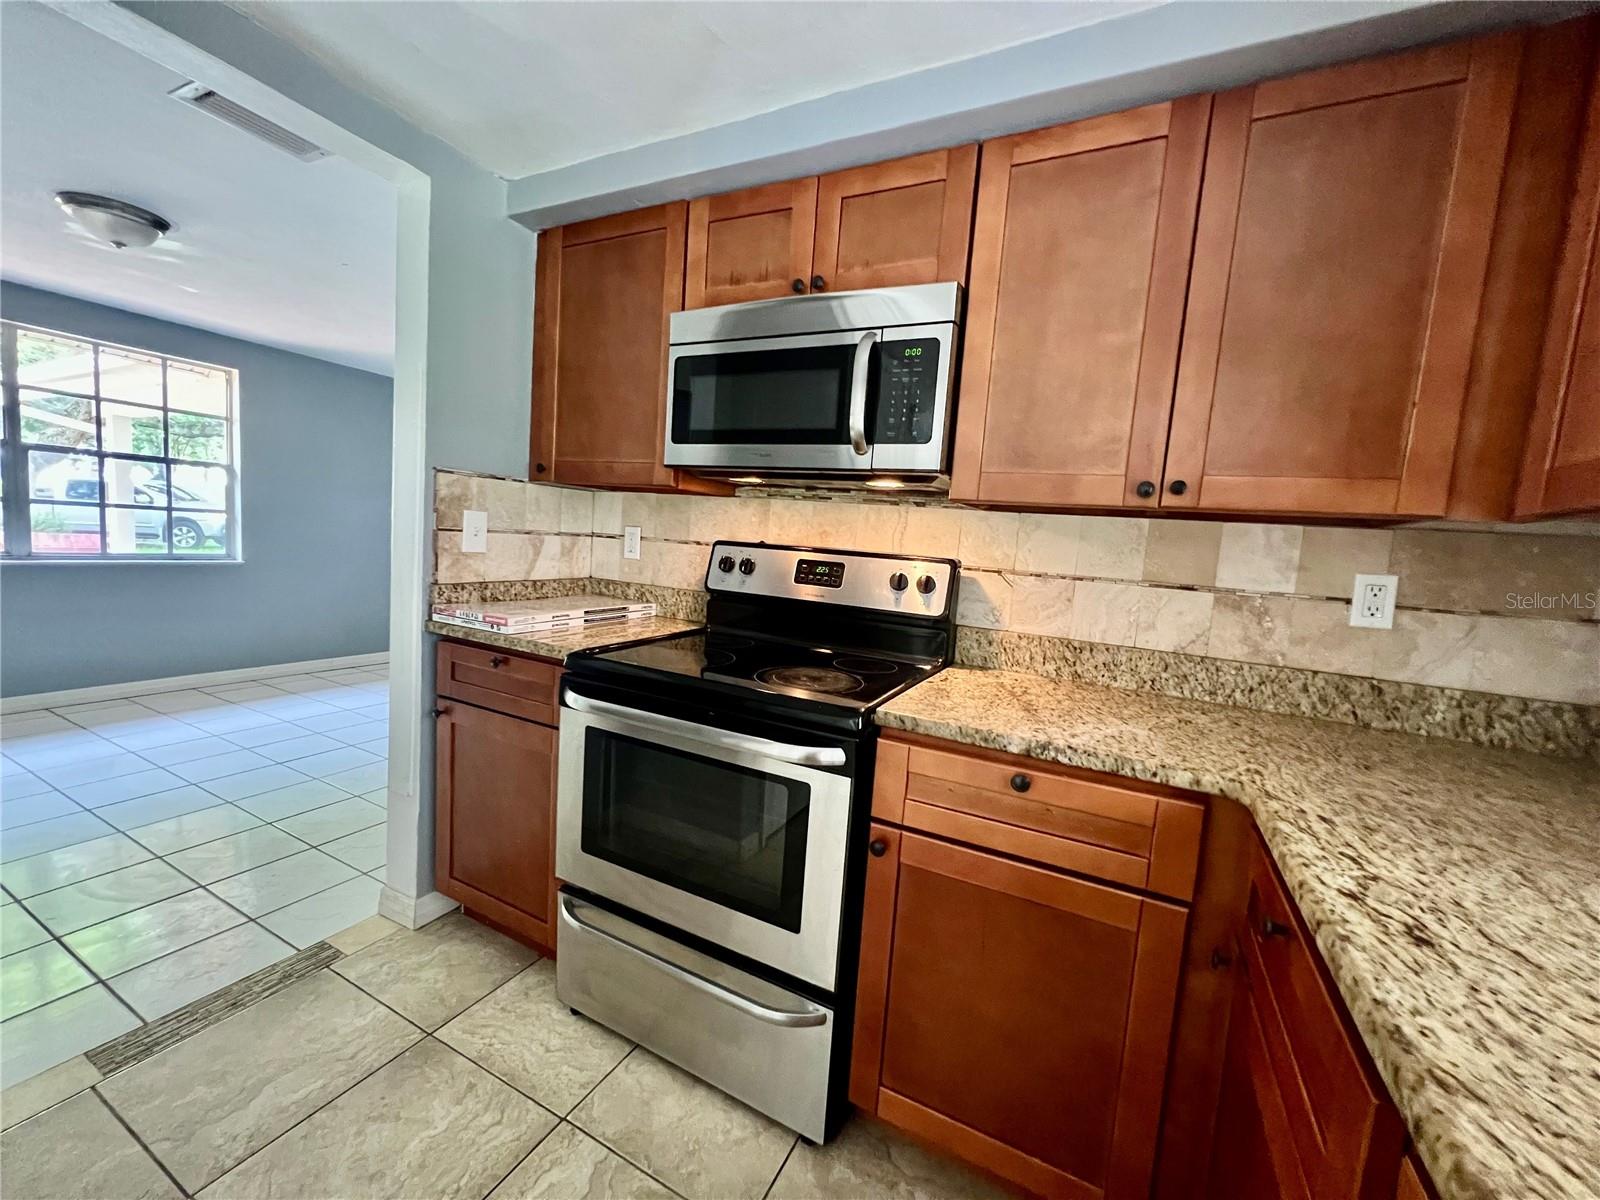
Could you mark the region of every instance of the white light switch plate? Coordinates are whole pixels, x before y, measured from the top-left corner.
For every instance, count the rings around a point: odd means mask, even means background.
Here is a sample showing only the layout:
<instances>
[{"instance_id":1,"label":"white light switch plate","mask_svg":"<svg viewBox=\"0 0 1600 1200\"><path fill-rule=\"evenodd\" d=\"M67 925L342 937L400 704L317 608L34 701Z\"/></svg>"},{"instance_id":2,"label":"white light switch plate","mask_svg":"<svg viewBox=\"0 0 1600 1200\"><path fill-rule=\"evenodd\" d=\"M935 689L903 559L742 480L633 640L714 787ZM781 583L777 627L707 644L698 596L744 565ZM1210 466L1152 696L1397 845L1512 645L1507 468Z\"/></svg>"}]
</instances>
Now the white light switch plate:
<instances>
[{"instance_id":1,"label":"white light switch plate","mask_svg":"<svg viewBox=\"0 0 1600 1200\"><path fill-rule=\"evenodd\" d=\"M1349 625L1353 627L1388 629L1393 628L1398 582L1397 575L1357 574L1354 578Z\"/></svg>"},{"instance_id":2,"label":"white light switch plate","mask_svg":"<svg viewBox=\"0 0 1600 1200\"><path fill-rule=\"evenodd\" d=\"M484 553L487 548L487 515L486 511L466 510L463 512L460 548L463 553Z\"/></svg>"},{"instance_id":3,"label":"white light switch plate","mask_svg":"<svg viewBox=\"0 0 1600 1200\"><path fill-rule=\"evenodd\" d=\"M636 560L641 557L641 527L632 525L624 527L624 535L623 558Z\"/></svg>"}]
</instances>

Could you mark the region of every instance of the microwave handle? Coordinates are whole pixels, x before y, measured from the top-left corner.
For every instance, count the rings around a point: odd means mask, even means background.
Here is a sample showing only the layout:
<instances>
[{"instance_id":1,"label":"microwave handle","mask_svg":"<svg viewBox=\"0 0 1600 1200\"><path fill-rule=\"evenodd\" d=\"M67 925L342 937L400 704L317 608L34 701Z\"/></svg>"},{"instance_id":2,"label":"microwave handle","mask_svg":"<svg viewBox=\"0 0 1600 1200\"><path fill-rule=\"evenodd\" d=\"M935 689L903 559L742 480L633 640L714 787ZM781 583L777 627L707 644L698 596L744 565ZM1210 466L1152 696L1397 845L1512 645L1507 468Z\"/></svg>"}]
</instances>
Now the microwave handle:
<instances>
[{"instance_id":1,"label":"microwave handle","mask_svg":"<svg viewBox=\"0 0 1600 1200\"><path fill-rule=\"evenodd\" d=\"M843 765L846 759L844 751L837 747L802 746L782 743L768 739L702 725L698 723L591 698L569 690L565 698L566 706L580 712L611 716L642 728L685 737L724 749L749 752L796 765L828 767Z\"/></svg>"},{"instance_id":2,"label":"microwave handle","mask_svg":"<svg viewBox=\"0 0 1600 1200\"><path fill-rule=\"evenodd\" d=\"M857 455L865 457L869 452L865 426L867 390L872 347L880 340L880 330L870 330L863 332L856 346L853 359L848 418L849 434L852 448Z\"/></svg>"}]
</instances>

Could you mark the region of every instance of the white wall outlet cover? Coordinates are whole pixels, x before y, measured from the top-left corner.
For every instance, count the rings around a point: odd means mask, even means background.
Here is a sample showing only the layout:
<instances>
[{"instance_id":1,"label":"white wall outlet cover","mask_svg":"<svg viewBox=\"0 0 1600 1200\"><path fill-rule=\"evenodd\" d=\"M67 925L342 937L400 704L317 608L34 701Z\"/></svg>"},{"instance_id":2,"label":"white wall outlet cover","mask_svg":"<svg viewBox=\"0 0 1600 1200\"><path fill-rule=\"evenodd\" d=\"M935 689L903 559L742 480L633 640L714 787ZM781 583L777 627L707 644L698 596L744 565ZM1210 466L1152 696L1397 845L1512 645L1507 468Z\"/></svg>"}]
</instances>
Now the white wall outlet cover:
<instances>
[{"instance_id":1,"label":"white wall outlet cover","mask_svg":"<svg viewBox=\"0 0 1600 1200\"><path fill-rule=\"evenodd\" d=\"M460 548L463 553L486 553L488 525L486 511L466 510L463 512Z\"/></svg>"},{"instance_id":2,"label":"white wall outlet cover","mask_svg":"<svg viewBox=\"0 0 1600 1200\"><path fill-rule=\"evenodd\" d=\"M1349 624L1353 627L1389 629L1393 627L1398 587L1398 575L1358 574L1354 577Z\"/></svg>"},{"instance_id":3,"label":"white wall outlet cover","mask_svg":"<svg viewBox=\"0 0 1600 1200\"><path fill-rule=\"evenodd\" d=\"M624 535L623 558L636 560L641 557L641 527L631 525L624 528Z\"/></svg>"}]
</instances>

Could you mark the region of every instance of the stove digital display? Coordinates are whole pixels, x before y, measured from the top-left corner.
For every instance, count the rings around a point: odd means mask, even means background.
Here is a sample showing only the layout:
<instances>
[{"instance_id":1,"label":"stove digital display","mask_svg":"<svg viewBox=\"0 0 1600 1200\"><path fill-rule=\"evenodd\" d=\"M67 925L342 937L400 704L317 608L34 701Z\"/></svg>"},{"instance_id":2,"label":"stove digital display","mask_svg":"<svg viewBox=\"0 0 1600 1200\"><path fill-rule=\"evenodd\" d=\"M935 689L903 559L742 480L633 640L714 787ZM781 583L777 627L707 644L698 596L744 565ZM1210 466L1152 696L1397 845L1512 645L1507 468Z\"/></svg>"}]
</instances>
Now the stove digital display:
<instances>
[{"instance_id":1,"label":"stove digital display","mask_svg":"<svg viewBox=\"0 0 1600 1200\"><path fill-rule=\"evenodd\" d=\"M794 583L832 588L841 588L844 579L845 563L838 561L802 559L797 561L794 576Z\"/></svg>"}]
</instances>

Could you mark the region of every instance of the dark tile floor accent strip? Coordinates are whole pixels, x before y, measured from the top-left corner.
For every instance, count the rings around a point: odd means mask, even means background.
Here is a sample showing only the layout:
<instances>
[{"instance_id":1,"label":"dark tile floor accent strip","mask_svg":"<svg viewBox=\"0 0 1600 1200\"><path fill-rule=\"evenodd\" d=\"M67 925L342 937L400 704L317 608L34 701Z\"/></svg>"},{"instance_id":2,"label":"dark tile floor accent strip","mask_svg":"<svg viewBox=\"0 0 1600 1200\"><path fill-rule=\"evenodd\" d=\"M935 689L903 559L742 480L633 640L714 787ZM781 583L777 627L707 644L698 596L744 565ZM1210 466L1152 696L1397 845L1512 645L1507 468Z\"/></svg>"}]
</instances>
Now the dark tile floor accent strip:
<instances>
[{"instance_id":1,"label":"dark tile floor accent strip","mask_svg":"<svg viewBox=\"0 0 1600 1200\"><path fill-rule=\"evenodd\" d=\"M89 1050L85 1057L105 1076L154 1055L344 957L341 952L324 942L319 942L173 1012Z\"/></svg>"}]
</instances>

